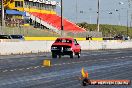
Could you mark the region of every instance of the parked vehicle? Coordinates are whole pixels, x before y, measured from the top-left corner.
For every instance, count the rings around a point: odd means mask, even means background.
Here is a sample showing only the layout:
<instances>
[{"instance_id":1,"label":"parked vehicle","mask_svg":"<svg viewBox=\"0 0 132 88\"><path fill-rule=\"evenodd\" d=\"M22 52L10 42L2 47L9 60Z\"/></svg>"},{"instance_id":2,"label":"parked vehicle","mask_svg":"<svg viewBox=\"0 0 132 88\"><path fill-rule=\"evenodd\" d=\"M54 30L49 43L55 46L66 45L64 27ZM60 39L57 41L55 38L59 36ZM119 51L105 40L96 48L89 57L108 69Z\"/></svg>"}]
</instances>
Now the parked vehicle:
<instances>
[{"instance_id":1,"label":"parked vehicle","mask_svg":"<svg viewBox=\"0 0 132 88\"><path fill-rule=\"evenodd\" d=\"M51 49L52 54L52 58L57 58L58 55L60 59L61 57L61 56L65 55L69 55L71 59L72 57L73 59L74 55L77 55L79 59L80 57L81 51L81 47L80 46L77 42L76 39L70 38L57 38L55 42L52 44Z\"/></svg>"},{"instance_id":2,"label":"parked vehicle","mask_svg":"<svg viewBox=\"0 0 132 88\"><path fill-rule=\"evenodd\" d=\"M11 36L9 35L0 35L0 39L11 39Z\"/></svg>"},{"instance_id":3,"label":"parked vehicle","mask_svg":"<svg viewBox=\"0 0 132 88\"><path fill-rule=\"evenodd\" d=\"M127 35L118 35L113 38L116 40L130 40L130 37Z\"/></svg>"},{"instance_id":4,"label":"parked vehicle","mask_svg":"<svg viewBox=\"0 0 132 88\"><path fill-rule=\"evenodd\" d=\"M24 36L22 35L0 35L0 39L19 39L24 40Z\"/></svg>"},{"instance_id":5,"label":"parked vehicle","mask_svg":"<svg viewBox=\"0 0 132 88\"><path fill-rule=\"evenodd\" d=\"M10 35L11 39L17 39L24 40L24 36L22 35Z\"/></svg>"}]
</instances>

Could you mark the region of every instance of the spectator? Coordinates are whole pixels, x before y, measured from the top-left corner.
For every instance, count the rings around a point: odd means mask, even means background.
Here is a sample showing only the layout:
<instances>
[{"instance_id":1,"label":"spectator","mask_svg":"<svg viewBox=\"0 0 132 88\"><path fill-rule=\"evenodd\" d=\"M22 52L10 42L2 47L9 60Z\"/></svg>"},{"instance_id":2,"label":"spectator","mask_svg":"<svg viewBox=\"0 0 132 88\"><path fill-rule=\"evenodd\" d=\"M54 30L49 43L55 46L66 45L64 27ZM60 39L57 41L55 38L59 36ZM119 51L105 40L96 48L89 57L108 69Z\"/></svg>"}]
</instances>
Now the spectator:
<instances>
[{"instance_id":1,"label":"spectator","mask_svg":"<svg viewBox=\"0 0 132 88\"><path fill-rule=\"evenodd\" d=\"M88 34L86 37L86 40L90 40L88 39L90 38Z\"/></svg>"}]
</instances>

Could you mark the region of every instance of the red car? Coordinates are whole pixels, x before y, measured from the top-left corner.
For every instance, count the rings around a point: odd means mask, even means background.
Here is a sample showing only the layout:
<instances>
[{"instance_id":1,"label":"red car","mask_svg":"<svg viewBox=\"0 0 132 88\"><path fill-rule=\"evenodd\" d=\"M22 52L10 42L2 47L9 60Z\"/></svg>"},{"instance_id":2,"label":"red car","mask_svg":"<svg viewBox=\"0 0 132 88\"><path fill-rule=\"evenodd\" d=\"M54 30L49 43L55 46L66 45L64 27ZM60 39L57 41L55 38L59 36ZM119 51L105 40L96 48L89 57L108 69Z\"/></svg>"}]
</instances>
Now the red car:
<instances>
[{"instance_id":1,"label":"red car","mask_svg":"<svg viewBox=\"0 0 132 88\"><path fill-rule=\"evenodd\" d=\"M52 58L57 58L58 55L60 59L62 57L60 56L66 55L70 55L70 58L73 58L75 54L76 56L77 54L78 58L80 58L81 48L79 44L77 43L76 39L70 38L57 38L55 42L52 44L51 49L52 54Z\"/></svg>"}]
</instances>

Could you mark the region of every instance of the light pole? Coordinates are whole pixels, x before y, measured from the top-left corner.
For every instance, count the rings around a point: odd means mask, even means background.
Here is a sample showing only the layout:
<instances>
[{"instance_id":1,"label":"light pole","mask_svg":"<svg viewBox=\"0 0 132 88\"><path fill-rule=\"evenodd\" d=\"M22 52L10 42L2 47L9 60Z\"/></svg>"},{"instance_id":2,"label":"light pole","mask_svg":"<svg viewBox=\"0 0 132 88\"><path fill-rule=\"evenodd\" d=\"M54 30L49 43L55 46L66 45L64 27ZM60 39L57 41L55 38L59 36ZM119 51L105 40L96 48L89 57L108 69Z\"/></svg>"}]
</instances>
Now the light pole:
<instances>
[{"instance_id":1,"label":"light pole","mask_svg":"<svg viewBox=\"0 0 132 88\"><path fill-rule=\"evenodd\" d=\"M1 2L1 6L2 18L1 17L2 21L2 26L4 26L4 1L2 0Z\"/></svg>"},{"instance_id":2,"label":"light pole","mask_svg":"<svg viewBox=\"0 0 132 88\"><path fill-rule=\"evenodd\" d=\"M100 0L98 0L98 5L97 18L97 31L99 32L100 31L99 24L99 20L100 8Z\"/></svg>"},{"instance_id":3,"label":"light pole","mask_svg":"<svg viewBox=\"0 0 132 88\"><path fill-rule=\"evenodd\" d=\"M129 34L128 28L128 24L129 26L128 21L129 17L128 19L129 12L127 8L127 37L129 36L128 32Z\"/></svg>"},{"instance_id":4,"label":"light pole","mask_svg":"<svg viewBox=\"0 0 132 88\"><path fill-rule=\"evenodd\" d=\"M121 17L120 10L118 10L119 17L119 21L118 25L121 25ZM125 4L123 2L119 2L119 6Z\"/></svg>"},{"instance_id":5,"label":"light pole","mask_svg":"<svg viewBox=\"0 0 132 88\"><path fill-rule=\"evenodd\" d=\"M132 21L130 21L130 29L132 26Z\"/></svg>"},{"instance_id":6,"label":"light pole","mask_svg":"<svg viewBox=\"0 0 132 88\"><path fill-rule=\"evenodd\" d=\"M63 31L64 29L63 25L64 27L63 22L63 1L61 0L61 36L63 36Z\"/></svg>"},{"instance_id":7,"label":"light pole","mask_svg":"<svg viewBox=\"0 0 132 88\"><path fill-rule=\"evenodd\" d=\"M2 12L1 17L1 27L2 25L1 30L1 34L3 30L4 25L5 27L4 15L4 1L2 0L1 3L1 14Z\"/></svg>"},{"instance_id":8,"label":"light pole","mask_svg":"<svg viewBox=\"0 0 132 88\"><path fill-rule=\"evenodd\" d=\"M109 37L112 37L111 30L112 32L112 23L110 26L109 33ZM111 20L112 18L112 14L114 13L110 12L109 13Z\"/></svg>"},{"instance_id":9,"label":"light pole","mask_svg":"<svg viewBox=\"0 0 132 88\"><path fill-rule=\"evenodd\" d=\"M91 12L92 8L89 8L89 15L90 25L91 23Z\"/></svg>"},{"instance_id":10,"label":"light pole","mask_svg":"<svg viewBox=\"0 0 132 88\"><path fill-rule=\"evenodd\" d=\"M116 9L115 11L119 12L118 13L118 25L120 25L121 24L120 19L120 11Z\"/></svg>"},{"instance_id":11,"label":"light pole","mask_svg":"<svg viewBox=\"0 0 132 88\"><path fill-rule=\"evenodd\" d=\"M78 1L76 0L76 24L78 20Z\"/></svg>"},{"instance_id":12,"label":"light pole","mask_svg":"<svg viewBox=\"0 0 132 88\"><path fill-rule=\"evenodd\" d=\"M120 15L121 17L120 13L120 9L118 14L119 14L118 18L119 16L119 21L118 25L121 25L121 19Z\"/></svg>"}]
</instances>

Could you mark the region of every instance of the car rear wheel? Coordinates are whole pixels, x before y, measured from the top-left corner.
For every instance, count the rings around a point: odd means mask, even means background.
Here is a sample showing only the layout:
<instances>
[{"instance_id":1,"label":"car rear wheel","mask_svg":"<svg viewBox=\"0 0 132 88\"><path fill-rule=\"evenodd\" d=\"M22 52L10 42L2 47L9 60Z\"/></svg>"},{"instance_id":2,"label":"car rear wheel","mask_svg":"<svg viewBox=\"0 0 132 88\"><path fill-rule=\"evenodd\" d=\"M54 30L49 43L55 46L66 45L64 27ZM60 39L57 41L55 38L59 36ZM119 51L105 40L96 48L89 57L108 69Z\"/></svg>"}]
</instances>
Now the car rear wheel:
<instances>
[{"instance_id":1,"label":"car rear wheel","mask_svg":"<svg viewBox=\"0 0 132 88\"><path fill-rule=\"evenodd\" d=\"M80 58L80 54L81 55L79 51L78 56L78 58Z\"/></svg>"},{"instance_id":2,"label":"car rear wheel","mask_svg":"<svg viewBox=\"0 0 132 88\"><path fill-rule=\"evenodd\" d=\"M61 58L61 55L59 55L59 58Z\"/></svg>"},{"instance_id":3,"label":"car rear wheel","mask_svg":"<svg viewBox=\"0 0 132 88\"><path fill-rule=\"evenodd\" d=\"M54 53L52 53L52 58L57 58L57 55Z\"/></svg>"}]
</instances>

